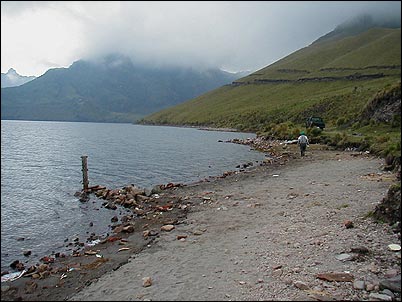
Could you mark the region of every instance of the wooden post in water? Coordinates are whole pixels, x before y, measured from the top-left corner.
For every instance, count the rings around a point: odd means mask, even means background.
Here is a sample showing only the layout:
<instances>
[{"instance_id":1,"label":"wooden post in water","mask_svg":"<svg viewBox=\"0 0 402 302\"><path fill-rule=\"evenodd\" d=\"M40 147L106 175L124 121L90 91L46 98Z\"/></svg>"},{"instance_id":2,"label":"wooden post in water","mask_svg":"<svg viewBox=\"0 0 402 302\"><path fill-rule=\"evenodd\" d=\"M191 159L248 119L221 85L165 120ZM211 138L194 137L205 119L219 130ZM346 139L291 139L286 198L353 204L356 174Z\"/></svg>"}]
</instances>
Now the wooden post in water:
<instances>
[{"instance_id":1,"label":"wooden post in water","mask_svg":"<svg viewBox=\"0 0 402 302\"><path fill-rule=\"evenodd\" d=\"M87 160L88 156L83 155L82 157L81 155L82 160L82 164L83 180L83 190L86 191L88 190L89 181L88 180L88 175Z\"/></svg>"}]
</instances>

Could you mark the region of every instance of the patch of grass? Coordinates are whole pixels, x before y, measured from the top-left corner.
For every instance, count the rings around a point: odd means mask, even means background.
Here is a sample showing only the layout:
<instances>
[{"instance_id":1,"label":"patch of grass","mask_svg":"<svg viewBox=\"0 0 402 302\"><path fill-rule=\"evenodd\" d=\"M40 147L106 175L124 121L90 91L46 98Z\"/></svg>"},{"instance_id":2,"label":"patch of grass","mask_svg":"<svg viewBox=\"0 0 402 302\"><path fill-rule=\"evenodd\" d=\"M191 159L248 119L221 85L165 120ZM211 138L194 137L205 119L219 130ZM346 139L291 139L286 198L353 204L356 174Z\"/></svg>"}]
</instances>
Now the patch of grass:
<instances>
[{"instance_id":1,"label":"patch of grass","mask_svg":"<svg viewBox=\"0 0 402 302\"><path fill-rule=\"evenodd\" d=\"M309 207L322 206L322 203L319 201L313 201L308 204L306 205Z\"/></svg>"},{"instance_id":2,"label":"patch of grass","mask_svg":"<svg viewBox=\"0 0 402 302\"><path fill-rule=\"evenodd\" d=\"M389 224L382 218L378 217L374 217L374 215L371 215L369 218L373 219L376 223L383 224Z\"/></svg>"},{"instance_id":3,"label":"patch of grass","mask_svg":"<svg viewBox=\"0 0 402 302\"><path fill-rule=\"evenodd\" d=\"M343 204L342 204L335 209L338 209L339 210L343 208L347 208L351 205L345 203Z\"/></svg>"}]
</instances>

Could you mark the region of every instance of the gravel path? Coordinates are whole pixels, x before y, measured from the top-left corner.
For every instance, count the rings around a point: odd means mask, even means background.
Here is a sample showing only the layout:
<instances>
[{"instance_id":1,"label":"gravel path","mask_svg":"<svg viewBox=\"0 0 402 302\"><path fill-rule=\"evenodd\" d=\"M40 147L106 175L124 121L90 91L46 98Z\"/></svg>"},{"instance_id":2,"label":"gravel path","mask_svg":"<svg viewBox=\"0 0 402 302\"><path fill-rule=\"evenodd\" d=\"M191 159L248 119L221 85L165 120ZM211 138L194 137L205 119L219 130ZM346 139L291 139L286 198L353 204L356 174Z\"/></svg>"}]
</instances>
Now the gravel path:
<instances>
[{"instance_id":1,"label":"gravel path","mask_svg":"<svg viewBox=\"0 0 402 302\"><path fill-rule=\"evenodd\" d=\"M343 152L308 150L306 156L280 166L262 166L218 180L180 188L175 192L192 205L186 219L169 232L162 232L160 237L147 249L138 254L132 255L128 263L106 274L70 298L70 300L113 301L147 300L182 301L263 300L358 300L371 299L373 294L379 294L379 280L400 274L400 252L391 251L387 245L401 242L387 224L376 224L367 216L383 198L393 180L391 175L381 170L383 160L364 155ZM352 274L353 282L331 282L317 278L317 274L334 272ZM343 261L337 259L342 253L353 257ZM151 285L144 286L144 278L151 278ZM344 226L347 220L353 223L353 228Z\"/></svg>"}]
</instances>

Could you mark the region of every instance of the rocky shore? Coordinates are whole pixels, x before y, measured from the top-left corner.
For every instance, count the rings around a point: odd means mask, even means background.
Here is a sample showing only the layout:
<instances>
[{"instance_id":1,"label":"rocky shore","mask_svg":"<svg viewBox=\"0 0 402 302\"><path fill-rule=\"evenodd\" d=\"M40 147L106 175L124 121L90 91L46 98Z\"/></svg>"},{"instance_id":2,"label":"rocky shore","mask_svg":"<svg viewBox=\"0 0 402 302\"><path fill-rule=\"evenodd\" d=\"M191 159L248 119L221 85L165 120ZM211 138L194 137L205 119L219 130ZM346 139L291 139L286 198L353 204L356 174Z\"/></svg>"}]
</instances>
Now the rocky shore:
<instances>
[{"instance_id":1,"label":"rocky shore","mask_svg":"<svg viewBox=\"0 0 402 302\"><path fill-rule=\"evenodd\" d=\"M27 300L34 301L57 300L320 300L365 300L400 301L400 224L378 223L371 216L391 185L396 181L396 174L382 169L382 160L365 153L333 151L324 146L312 145L303 159L299 157L296 145L255 140L234 142L247 144L266 153L266 160L259 164L248 163L236 170L186 185L172 183L156 187L150 192L134 186L112 189L97 186L77 197L84 203L87 194L95 194L103 206L115 211L122 207L131 210L132 214L113 217L113 234L103 238L92 238L96 245L78 245L75 255L47 259L37 266L20 270L24 274L14 281L2 282L2 300Z\"/></svg>"}]
</instances>

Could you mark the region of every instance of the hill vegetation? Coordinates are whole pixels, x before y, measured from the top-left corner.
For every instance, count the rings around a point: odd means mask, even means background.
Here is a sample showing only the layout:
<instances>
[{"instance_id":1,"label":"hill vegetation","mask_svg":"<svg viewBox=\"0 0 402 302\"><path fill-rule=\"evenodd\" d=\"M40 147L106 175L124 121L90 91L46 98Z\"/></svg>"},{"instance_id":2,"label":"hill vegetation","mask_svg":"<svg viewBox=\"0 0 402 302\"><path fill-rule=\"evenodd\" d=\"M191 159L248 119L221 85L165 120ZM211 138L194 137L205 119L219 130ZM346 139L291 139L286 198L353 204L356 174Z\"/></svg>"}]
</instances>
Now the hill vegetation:
<instances>
[{"instance_id":1,"label":"hill vegetation","mask_svg":"<svg viewBox=\"0 0 402 302\"><path fill-rule=\"evenodd\" d=\"M139 122L146 124L183 125L233 128L243 131L252 131L261 136L289 139L295 139L301 129L306 130L314 141L320 141L343 147L365 148L385 156L389 152L400 155L400 109L401 47L401 30L389 28L372 28L357 34L339 35L331 38L321 39L254 73L186 102L150 115ZM387 119L379 119L371 120L372 114L366 113L386 101L377 102L373 100L388 98L391 93L393 106L381 108L386 111ZM318 129L305 129L305 119L313 114L323 117L327 126L323 132Z\"/></svg>"}]
</instances>

